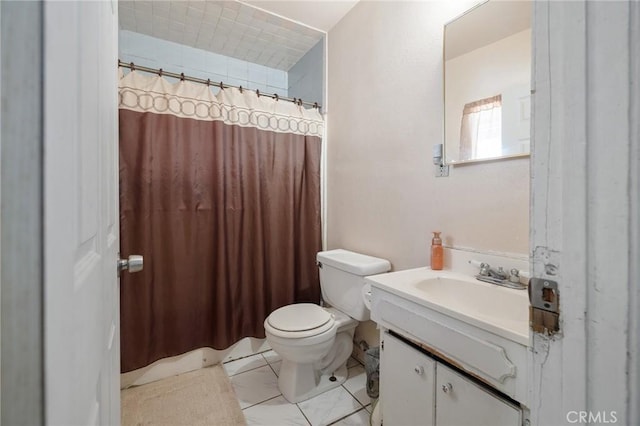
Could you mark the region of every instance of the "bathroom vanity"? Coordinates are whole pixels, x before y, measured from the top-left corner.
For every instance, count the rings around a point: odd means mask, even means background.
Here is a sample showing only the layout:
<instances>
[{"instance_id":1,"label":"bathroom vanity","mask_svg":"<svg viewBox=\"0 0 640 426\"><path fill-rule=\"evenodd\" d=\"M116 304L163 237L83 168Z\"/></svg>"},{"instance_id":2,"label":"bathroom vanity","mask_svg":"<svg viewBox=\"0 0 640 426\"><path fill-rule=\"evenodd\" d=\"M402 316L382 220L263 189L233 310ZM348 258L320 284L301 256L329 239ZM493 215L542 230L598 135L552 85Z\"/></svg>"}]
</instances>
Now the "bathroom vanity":
<instances>
[{"instance_id":1,"label":"bathroom vanity","mask_svg":"<svg viewBox=\"0 0 640 426\"><path fill-rule=\"evenodd\" d=\"M427 267L366 277L372 288L371 318L381 327L381 404L384 423L394 425L505 425L520 426L528 423L527 360L529 344L528 299L526 291L506 288L476 280L471 276L448 271L432 271Z\"/></svg>"}]
</instances>

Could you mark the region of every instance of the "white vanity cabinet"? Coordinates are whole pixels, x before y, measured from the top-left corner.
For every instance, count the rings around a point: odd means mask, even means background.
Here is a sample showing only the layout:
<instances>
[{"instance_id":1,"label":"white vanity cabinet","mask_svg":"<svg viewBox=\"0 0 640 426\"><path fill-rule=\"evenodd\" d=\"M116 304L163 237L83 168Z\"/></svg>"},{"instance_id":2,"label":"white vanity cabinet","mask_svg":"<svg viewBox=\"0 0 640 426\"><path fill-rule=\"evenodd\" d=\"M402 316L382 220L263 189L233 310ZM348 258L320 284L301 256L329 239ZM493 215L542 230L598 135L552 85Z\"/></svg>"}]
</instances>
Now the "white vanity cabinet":
<instances>
[{"instance_id":1,"label":"white vanity cabinet","mask_svg":"<svg viewBox=\"0 0 640 426\"><path fill-rule=\"evenodd\" d=\"M520 408L484 388L462 374L429 356L387 332L382 333L383 348L381 356L380 378L383 424L395 426L431 425L440 426L522 426L522 412Z\"/></svg>"},{"instance_id":2,"label":"white vanity cabinet","mask_svg":"<svg viewBox=\"0 0 640 426\"><path fill-rule=\"evenodd\" d=\"M515 406L503 399L496 396L471 380L445 365L437 362L436 385L436 425L441 426L520 426L522 422L520 408Z\"/></svg>"},{"instance_id":3,"label":"white vanity cabinet","mask_svg":"<svg viewBox=\"0 0 640 426\"><path fill-rule=\"evenodd\" d=\"M435 421L435 409L436 361L391 335L385 332L383 342L384 348L381 352L380 380L381 392L384 396L380 399L384 424L393 426L416 425L433 426Z\"/></svg>"}]
</instances>

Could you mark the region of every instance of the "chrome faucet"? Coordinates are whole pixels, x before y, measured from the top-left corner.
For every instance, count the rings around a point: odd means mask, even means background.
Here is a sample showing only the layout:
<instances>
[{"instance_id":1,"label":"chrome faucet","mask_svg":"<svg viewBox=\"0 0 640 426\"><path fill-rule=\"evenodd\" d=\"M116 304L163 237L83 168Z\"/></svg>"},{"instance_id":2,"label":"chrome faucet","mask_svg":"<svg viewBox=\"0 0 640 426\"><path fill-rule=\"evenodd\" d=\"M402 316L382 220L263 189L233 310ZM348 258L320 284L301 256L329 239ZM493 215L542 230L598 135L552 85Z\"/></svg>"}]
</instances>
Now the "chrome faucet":
<instances>
[{"instance_id":1,"label":"chrome faucet","mask_svg":"<svg viewBox=\"0 0 640 426\"><path fill-rule=\"evenodd\" d=\"M490 267L488 272L490 277L495 278L500 280L504 280L509 278L507 273L506 273L502 267L498 267L498 269L497 270Z\"/></svg>"},{"instance_id":2,"label":"chrome faucet","mask_svg":"<svg viewBox=\"0 0 640 426\"><path fill-rule=\"evenodd\" d=\"M493 268L487 263L470 260L469 263L475 266L479 267L479 273L475 276L477 280L515 289L525 289L528 287L521 283L518 269L512 269L508 272L505 271L503 267Z\"/></svg>"}]
</instances>

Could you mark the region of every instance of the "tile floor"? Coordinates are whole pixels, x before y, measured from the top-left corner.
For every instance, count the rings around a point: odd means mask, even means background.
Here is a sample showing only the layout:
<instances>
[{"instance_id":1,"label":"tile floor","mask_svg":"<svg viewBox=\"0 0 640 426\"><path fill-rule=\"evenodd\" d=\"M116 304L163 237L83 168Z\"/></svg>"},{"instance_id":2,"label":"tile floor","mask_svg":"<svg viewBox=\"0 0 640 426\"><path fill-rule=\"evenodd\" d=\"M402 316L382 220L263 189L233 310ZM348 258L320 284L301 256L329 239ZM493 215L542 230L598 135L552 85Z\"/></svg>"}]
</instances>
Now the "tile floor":
<instances>
[{"instance_id":1,"label":"tile floor","mask_svg":"<svg viewBox=\"0 0 640 426\"><path fill-rule=\"evenodd\" d=\"M299 425L303 426L336 425L368 425L371 407L365 386L366 376L364 368L357 360L350 358L347 364L349 376L343 385L303 402L292 404L285 400L278 389L277 382L281 359L273 350L228 362L223 365L228 375L246 419L247 425Z\"/></svg>"}]
</instances>

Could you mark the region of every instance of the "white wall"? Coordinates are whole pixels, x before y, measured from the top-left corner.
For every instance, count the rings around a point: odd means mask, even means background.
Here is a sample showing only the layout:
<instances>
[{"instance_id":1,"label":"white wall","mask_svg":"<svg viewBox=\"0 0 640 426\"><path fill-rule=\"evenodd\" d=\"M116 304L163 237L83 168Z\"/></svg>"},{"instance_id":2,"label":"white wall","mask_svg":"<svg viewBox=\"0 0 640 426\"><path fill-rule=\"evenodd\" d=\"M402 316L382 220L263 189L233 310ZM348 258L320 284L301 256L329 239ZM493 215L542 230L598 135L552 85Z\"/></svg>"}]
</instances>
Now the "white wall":
<instances>
[{"instance_id":1,"label":"white wall","mask_svg":"<svg viewBox=\"0 0 640 426\"><path fill-rule=\"evenodd\" d=\"M0 129L2 144L1 214L0 219L2 231L0 242L2 253L0 260L2 271L2 292L1 397L2 424L44 424L43 363L44 346L43 339L43 260L42 255L43 169L42 165L43 93L42 89L44 46L42 23L44 6L42 2L22 2L2 1L0 5L1 12L0 37L2 48L2 73L0 83L3 99L1 106L2 125Z\"/></svg>"},{"instance_id":2,"label":"white wall","mask_svg":"<svg viewBox=\"0 0 640 426\"><path fill-rule=\"evenodd\" d=\"M229 84L272 94L276 93L280 96L288 96L288 87L287 72L198 49L130 31L119 30L119 55L121 60L139 65L155 68L162 68L166 71L180 73L191 76Z\"/></svg>"},{"instance_id":3,"label":"white wall","mask_svg":"<svg viewBox=\"0 0 640 426\"><path fill-rule=\"evenodd\" d=\"M448 178L435 178L431 157L432 146L443 141L443 26L476 2L360 2L328 34L327 168L327 229L329 249L341 247L389 259L396 270L429 265L431 230L441 230L445 246L471 251L507 253L527 257L529 249L529 157L454 167ZM371 345L377 345L377 332L369 322L356 329L356 342L363 338Z\"/></svg>"},{"instance_id":4,"label":"white wall","mask_svg":"<svg viewBox=\"0 0 640 426\"><path fill-rule=\"evenodd\" d=\"M518 96L528 97L530 91L531 73L531 30L525 30L483 47L451 59L446 62L445 92L447 99L445 114L445 132L447 143L447 158L459 159L461 121L464 104L482 99L502 94L503 128L503 153L507 155L521 153L516 123L518 116ZM527 142L529 130L527 125L526 132Z\"/></svg>"},{"instance_id":5,"label":"white wall","mask_svg":"<svg viewBox=\"0 0 640 426\"><path fill-rule=\"evenodd\" d=\"M328 248L342 247L390 259L395 270L428 265L431 230L442 230L445 245L484 252L500 252L528 255L529 158L454 167L449 178L435 178L431 157L432 145L442 142L443 103L442 38L444 24L472 5L472 2L361 2L328 33L328 104L326 109L328 124Z\"/></svg>"}]
</instances>

